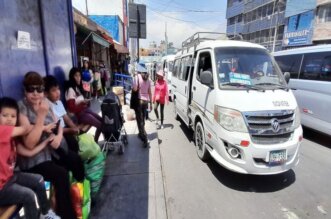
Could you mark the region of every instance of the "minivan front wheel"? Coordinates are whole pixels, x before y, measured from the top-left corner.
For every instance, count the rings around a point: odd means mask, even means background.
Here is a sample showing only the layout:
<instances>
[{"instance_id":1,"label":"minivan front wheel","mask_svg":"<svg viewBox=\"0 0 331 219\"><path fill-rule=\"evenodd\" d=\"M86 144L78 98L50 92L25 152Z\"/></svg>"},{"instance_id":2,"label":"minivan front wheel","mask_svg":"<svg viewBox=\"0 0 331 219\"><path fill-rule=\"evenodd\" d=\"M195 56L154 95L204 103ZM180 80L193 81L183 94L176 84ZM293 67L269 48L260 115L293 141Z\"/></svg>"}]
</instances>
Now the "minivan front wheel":
<instances>
[{"instance_id":1,"label":"minivan front wheel","mask_svg":"<svg viewBox=\"0 0 331 219\"><path fill-rule=\"evenodd\" d=\"M197 122L195 129L195 141L196 151L198 156L201 160L205 162L206 161L210 158L210 155L206 147L205 136L204 130L203 126L201 122Z\"/></svg>"}]
</instances>

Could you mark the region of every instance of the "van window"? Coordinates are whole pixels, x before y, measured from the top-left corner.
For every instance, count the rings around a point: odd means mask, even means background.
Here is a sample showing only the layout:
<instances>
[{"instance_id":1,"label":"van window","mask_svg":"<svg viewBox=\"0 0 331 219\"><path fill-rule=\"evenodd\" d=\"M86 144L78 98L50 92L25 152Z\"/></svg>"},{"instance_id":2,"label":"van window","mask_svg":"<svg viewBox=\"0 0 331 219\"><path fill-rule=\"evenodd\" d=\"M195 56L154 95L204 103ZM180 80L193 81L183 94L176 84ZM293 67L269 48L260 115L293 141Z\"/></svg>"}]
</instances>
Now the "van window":
<instances>
[{"instance_id":1,"label":"van window","mask_svg":"<svg viewBox=\"0 0 331 219\"><path fill-rule=\"evenodd\" d=\"M168 64L168 71L171 72L173 71L174 62L173 61L169 61Z\"/></svg>"},{"instance_id":2,"label":"van window","mask_svg":"<svg viewBox=\"0 0 331 219\"><path fill-rule=\"evenodd\" d=\"M212 72L212 67L211 56L209 52L201 52L199 56L199 60L197 72L197 77L196 75L198 81L200 81L200 74L204 71L208 71Z\"/></svg>"},{"instance_id":3,"label":"van window","mask_svg":"<svg viewBox=\"0 0 331 219\"><path fill-rule=\"evenodd\" d=\"M188 56L183 58L182 59L181 71L182 73L180 79L186 81L187 81L191 65L192 65L192 57L190 56Z\"/></svg>"},{"instance_id":4,"label":"van window","mask_svg":"<svg viewBox=\"0 0 331 219\"><path fill-rule=\"evenodd\" d=\"M180 69L181 59L178 59L174 61L174 65L173 74L172 76L174 77L178 77L180 73Z\"/></svg>"},{"instance_id":5,"label":"van window","mask_svg":"<svg viewBox=\"0 0 331 219\"><path fill-rule=\"evenodd\" d=\"M302 66L300 75L299 79L314 80L331 81L331 55L330 53L320 52L322 53L317 53L305 54Z\"/></svg>"},{"instance_id":6,"label":"van window","mask_svg":"<svg viewBox=\"0 0 331 219\"><path fill-rule=\"evenodd\" d=\"M266 50L257 48L243 48L230 47L226 48L215 48L215 60L218 80L220 88L229 89L227 88L236 89L242 89L246 86L238 86L238 84L249 85L266 86L266 88L271 85L276 85L286 86L286 83L282 74L276 63Z\"/></svg>"},{"instance_id":7,"label":"van window","mask_svg":"<svg viewBox=\"0 0 331 219\"><path fill-rule=\"evenodd\" d=\"M276 56L275 57L275 58L277 62L283 73L285 72L289 72L291 77L291 78L296 79L298 78L299 74L302 57L302 55L297 54L295 55Z\"/></svg>"}]
</instances>

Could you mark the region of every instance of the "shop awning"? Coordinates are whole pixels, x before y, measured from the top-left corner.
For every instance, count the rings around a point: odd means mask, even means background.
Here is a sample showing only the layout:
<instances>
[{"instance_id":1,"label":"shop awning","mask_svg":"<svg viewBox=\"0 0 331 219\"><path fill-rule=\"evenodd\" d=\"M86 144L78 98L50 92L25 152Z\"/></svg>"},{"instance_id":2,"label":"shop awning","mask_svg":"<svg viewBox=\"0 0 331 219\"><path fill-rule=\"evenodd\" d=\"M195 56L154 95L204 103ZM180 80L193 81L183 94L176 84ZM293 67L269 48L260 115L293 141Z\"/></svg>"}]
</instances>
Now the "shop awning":
<instances>
[{"instance_id":1,"label":"shop awning","mask_svg":"<svg viewBox=\"0 0 331 219\"><path fill-rule=\"evenodd\" d=\"M114 48L116 49L117 53L128 54L129 54L129 49L126 47L122 45L118 42L114 40L113 39L114 43Z\"/></svg>"},{"instance_id":2,"label":"shop awning","mask_svg":"<svg viewBox=\"0 0 331 219\"><path fill-rule=\"evenodd\" d=\"M110 43L105 40L104 38L93 32L90 32L89 34L82 43L82 45L86 42L89 37L91 36L93 41L105 47L109 47Z\"/></svg>"},{"instance_id":3,"label":"shop awning","mask_svg":"<svg viewBox=\"0 0 331 219\"><path fill-rule=\"evenodd\" d=\"M110 44L105 39L98 35L94 33L92 33L92 37L93 41L105 47L109 47Z\"/></svg>"}]
</instances>

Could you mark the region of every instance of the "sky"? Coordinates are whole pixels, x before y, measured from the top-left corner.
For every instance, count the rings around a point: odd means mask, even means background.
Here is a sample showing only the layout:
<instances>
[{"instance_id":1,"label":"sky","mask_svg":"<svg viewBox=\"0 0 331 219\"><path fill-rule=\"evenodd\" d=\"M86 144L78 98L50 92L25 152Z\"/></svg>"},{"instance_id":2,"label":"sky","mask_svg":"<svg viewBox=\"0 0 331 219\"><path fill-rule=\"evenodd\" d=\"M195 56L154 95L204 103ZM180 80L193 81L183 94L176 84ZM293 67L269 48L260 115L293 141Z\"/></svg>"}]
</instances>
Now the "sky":
<instances>
[{"instance_id":1,"label":"sky","mask_svg":"<svg viewBox=\"0 0 331 219\"><path fill-rule=\"evenodd\" d=\"M182 42L196 32L200 31L215 32L226 32L226 5L227 0L151 0L135 0L134 3L145 4L147 8L147 39L141 39L140 41L141 47L147 47L152 40L159 44L161 40L165 40L165 26L167 26L167 30L168 42L173 42L175 46L179 48ZM86 11L85 0L72 0L73 6L85 14ZM98 7L102 8L105 6L101 5Z\"/></svg>"}]
</instances>

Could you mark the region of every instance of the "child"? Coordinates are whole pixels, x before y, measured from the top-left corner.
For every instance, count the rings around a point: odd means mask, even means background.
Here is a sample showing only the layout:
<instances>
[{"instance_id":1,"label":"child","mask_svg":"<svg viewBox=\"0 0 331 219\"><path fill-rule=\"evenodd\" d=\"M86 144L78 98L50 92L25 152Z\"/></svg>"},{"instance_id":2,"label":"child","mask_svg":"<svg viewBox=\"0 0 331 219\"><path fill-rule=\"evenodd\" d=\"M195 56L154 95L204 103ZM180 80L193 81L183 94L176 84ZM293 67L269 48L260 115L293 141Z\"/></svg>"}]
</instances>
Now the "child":
<instances>
[{"instance_id":1,"label":"child","mask_svg":"<svg viewBox=\"0 0 331 219\"><path fill-rule=\"evenodd\" d=\"M61 94L59 86L57 79L53 76L49 75L49 76L44 77L45 90L45 94L48 99L49 99L51 103L50 105L55 116L60 120L60 124L63 129L63 135L67 142L69 147L72 151L78 152L79 148L78 143L75 136L80 134L81 132L80 128L74 123L68 115L65 109L61 100L60 99Z\"/></svg>"},{"instance_id":2,"label":"child","mask_svg":"<svg viewBox=\"0 0 331 219\"><path fill-rule=\"evenodd\" d=\"M14 171L16 160L16 153L20 154L20 155L29 157L38 153L53 140L54 136L52 135L31 150L27 149L15 138L27 134L30 130L30 128L18 126L18 121L19 109L16 101L10 98L4 97L0 99L0 159L0 205L22 204L25 211L25 217L28 219L34 219L38 218L38 213L35 201L35 194L38 198L38 202L41 210L41 214L40 218L55 219L59 218L50 208L49 202L47 199L43 177L37 174L26 173Z\"/></svg>"}]
</instances>

